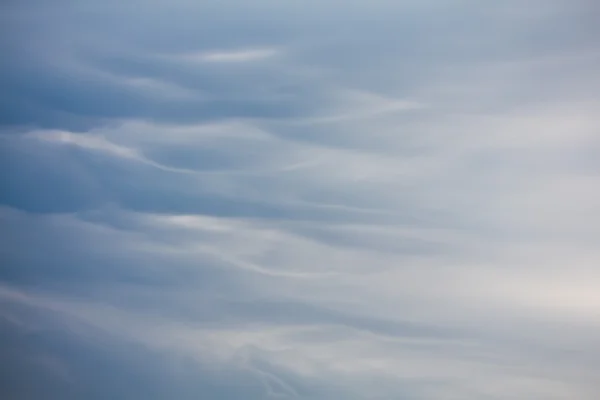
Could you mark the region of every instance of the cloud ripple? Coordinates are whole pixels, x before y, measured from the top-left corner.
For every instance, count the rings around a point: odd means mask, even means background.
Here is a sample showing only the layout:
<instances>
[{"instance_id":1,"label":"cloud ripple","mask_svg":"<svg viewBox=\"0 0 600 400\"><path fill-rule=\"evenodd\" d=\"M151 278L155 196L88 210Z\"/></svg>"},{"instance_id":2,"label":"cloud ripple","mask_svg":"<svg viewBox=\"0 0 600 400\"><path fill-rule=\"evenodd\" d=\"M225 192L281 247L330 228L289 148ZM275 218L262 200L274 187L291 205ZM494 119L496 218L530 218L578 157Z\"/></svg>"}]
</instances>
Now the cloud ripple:
<instances>
[{"instance_id":1,"label":"cloud ripple","mask_svg":"<svg viewBox=\"0 0 600 400\"><path fill-rule=\"evenodd\" d=\"M597 27L589 18L594 8L588 1L510 1L495 5L471 1L277 3L269 0L215 2L105 2L64 0L51 4L32 0L1 4L3 61L0 65L0 220L0 334L3 340L0 393L11 399L147 398L152 399L596 399L599 395L597 338L600 333L600 229L600 158Z\"/></svg>"}]
</instances>

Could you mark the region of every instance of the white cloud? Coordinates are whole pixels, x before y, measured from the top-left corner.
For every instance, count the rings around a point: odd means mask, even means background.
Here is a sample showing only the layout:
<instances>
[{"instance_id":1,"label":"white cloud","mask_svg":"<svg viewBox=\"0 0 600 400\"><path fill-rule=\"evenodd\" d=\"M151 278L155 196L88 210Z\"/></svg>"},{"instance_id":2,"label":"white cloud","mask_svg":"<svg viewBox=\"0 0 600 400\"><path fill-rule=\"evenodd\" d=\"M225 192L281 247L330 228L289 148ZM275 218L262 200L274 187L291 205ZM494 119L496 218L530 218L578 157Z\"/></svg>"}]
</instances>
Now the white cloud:
<instances>
[{"instance_id":1,"label":"white cloud","mask_svg":"<svg viewBox=\"0 0 600 400\"><path fill-rule=\"evenodd\" d=\"M186 60L213 63L242 63L258 61L268 59L277 55L281 52L274 48L253 48L251 49L230 50L224 51L214 51L190 54L186 54L182 58Z\"/></svg>"},{"instance_id":2,"label":"white cloud","mask_svg":"<svg viewBox=\"0 0 600 400\"><path fill-rule=\"evenodd\" d=\"M141 156L133 149L117 145L107 140L104 137L96 135L88 135L75 133L64 131L36 131L27 133L27 137L38 139L43 141L52 142L76 146L94 151L102 152L119 157L126 158L137 159Z\"/></svg>"}]
</instances>

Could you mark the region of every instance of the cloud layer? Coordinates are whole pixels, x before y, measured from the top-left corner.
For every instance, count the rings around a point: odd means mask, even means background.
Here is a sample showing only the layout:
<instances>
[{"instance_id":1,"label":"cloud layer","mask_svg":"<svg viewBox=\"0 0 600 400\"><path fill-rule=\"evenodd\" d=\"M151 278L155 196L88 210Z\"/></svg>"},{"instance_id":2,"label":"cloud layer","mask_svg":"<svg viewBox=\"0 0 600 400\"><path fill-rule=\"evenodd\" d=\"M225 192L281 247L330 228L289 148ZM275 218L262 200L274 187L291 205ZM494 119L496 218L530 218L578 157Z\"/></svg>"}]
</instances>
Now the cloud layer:
<instances>
[{"instance_id":1,"label":"cloud layer","mask_svg":"<svg viewBox=\"0 0 600 400\"><path fill-rule=\"evenodd\" d=\"M0 334L5 345L0 354L0 392L8 399L204 398L215 399L595 399L599 397L600 273L600 121L598 28L591 16L599 9L588 1L506 1L496 5L472 1L275 2L270 0L105 2L63 0L51 3L32 0L2 3L0 45L7 56L0 64L0 255Z\"/></svg>"}]
</instances>

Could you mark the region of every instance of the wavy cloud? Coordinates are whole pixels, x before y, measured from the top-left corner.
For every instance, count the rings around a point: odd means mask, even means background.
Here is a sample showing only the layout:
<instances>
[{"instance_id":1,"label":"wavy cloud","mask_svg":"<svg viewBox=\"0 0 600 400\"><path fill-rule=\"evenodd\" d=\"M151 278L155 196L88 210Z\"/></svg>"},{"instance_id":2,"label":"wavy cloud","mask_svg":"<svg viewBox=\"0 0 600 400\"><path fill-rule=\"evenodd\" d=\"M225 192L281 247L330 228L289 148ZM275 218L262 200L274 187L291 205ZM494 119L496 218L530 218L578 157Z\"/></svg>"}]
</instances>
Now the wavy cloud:
<instances>
[{"instance_id":1,"label":"wavy cloud","mask_svg":"<svg viewBox=\"0 0 600 400\"><path fill-rule=\"evenodd\" d=\"M593 4L585 1L509 1L494 5L471 1L370 2L312 1L295 4L269 1L139 2L58 1L52 4L33 0L0 5L4 61L0 64L0 238L0 336L5 344L0 352L0 394L9 399L203 398L220 399L598 399L600 279L600 157L598 74L600 60Z\"/></svg>"}]
</instances>

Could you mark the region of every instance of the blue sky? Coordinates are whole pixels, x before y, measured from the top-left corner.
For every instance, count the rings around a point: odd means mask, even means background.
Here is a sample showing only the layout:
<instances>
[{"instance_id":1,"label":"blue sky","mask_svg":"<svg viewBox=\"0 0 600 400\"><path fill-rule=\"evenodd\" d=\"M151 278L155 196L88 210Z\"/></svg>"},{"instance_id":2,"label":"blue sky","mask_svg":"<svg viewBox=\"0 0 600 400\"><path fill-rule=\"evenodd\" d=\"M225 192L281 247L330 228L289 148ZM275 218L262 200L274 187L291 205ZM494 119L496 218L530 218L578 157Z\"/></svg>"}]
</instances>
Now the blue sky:
<instances>
[{"instance_id":1,"label":"blue sky","mask_svg":"<svg viewBox=\"0 0 600 400\"><path fill-rule=\"evenodd\" d=\"M537 0L489 2L471 0L171 1L23 0L0 4L0 186L0 337L0 397L11 399L175 399L446 400L515 399L596 400L600 395L600 101L599 6L588 0Z\"/></svg>"}]
</instances>

